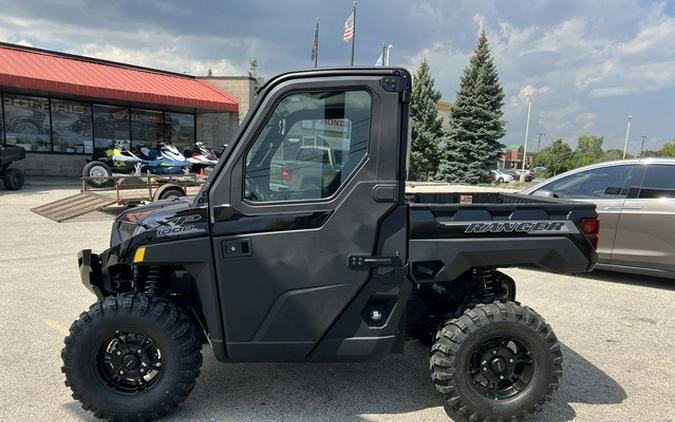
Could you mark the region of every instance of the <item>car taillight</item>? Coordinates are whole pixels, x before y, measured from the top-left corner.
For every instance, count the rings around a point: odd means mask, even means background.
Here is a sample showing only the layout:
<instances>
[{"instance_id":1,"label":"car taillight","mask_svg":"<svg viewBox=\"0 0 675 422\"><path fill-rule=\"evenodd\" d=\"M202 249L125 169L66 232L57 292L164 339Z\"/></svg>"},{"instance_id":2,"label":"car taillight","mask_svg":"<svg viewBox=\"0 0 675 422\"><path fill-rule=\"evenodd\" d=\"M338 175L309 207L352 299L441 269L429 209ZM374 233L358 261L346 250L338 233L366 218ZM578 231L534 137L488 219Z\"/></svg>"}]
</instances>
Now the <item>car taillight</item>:
<instances>
[{"instance_id":1,"label":"car taillight","mask_svg":"<svg viewBox=\"0 0 675 422\"><path fill-rule=\"evenodd\" d=\"M284 182L291 182L293 177L292 176L292 171L290 167L286 165L285 165L281 167L281 180Z\"/></svg>"},{"instance_id":2,"label":"car taillight","mask_svg":"<svg viewBox=\"0 0 675 422\"><path fill-rule=\"evenodd\" d=\"M595 250L597 250L599 241L599 230L600 222L596 217L591 219L582 219L580 225L581 229L588 239L592 245Z\"/></svg>"}]
</instances>

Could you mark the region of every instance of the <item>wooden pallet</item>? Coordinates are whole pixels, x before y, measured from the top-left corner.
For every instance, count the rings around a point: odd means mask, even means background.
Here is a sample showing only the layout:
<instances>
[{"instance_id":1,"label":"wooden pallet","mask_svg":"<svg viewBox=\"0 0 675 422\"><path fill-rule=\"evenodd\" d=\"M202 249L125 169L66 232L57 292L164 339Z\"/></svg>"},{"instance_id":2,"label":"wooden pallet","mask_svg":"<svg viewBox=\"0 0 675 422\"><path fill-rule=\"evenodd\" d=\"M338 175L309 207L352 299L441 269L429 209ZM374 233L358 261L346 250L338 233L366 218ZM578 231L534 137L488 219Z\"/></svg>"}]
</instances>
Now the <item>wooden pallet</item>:
<instances>
[{"instance_id":1,"label":"wooden pallet","mask_svg":"<svg viewBox=\"0 0 675 422\"><path fill-rule=\"evenodd\" d=\"M116 198L105 196L90 192L85 191L75 195L68 197L37 207L31 209L32 212L57 222L62 222L87 213L101 209L105 207L116 203Z\"/></svg>"}]
</instances>

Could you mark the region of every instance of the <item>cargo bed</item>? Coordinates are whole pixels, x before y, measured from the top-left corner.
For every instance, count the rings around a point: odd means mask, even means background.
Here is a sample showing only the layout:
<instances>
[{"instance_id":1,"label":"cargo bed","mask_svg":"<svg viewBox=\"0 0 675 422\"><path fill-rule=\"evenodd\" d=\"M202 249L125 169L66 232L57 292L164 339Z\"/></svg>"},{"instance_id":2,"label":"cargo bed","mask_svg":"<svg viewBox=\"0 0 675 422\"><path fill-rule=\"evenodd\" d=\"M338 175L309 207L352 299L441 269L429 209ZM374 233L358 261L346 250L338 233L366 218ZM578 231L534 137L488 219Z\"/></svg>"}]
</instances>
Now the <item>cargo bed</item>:
<instances>
[{"instance_id":1,"label":"cargo bed","mask_svg":"<svg viewBox=\"0 0 675 422\"><path fill-rule=\"evenodd\" d=\"M585 219L594 220L597 215L593 204L500 192L480 192L476 193L419 193L408 196L410 207L410 258L413 276L420 282L452 280L470 268L490 263L497 266L534 265L552 272L578 273L587 271L597 260L589 235L583 231L581 224Z\"/></svg>"}]
</instances>

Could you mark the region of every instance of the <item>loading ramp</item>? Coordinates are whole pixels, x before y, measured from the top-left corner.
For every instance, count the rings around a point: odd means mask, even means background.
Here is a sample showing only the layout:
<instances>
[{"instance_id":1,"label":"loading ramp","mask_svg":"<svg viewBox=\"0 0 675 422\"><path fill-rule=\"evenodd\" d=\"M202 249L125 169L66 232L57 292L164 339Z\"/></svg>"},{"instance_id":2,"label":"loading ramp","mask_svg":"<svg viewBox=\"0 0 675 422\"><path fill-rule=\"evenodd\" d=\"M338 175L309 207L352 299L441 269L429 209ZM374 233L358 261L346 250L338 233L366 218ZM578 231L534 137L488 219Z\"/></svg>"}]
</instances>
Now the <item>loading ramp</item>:
<instances>
[{"instance_id":1,"label":"loading ramp","mask_svg":"<svg viewBox=\"0 0 675 422\"><path fill-rule=\"evenodd\" d=\"M84 191L77 194L48 203L31 209L32 212L57 222L61 222L95 211L100 210L106 207L117 203L117 198L97 194L89 191Z\"/></svg>"}]
</instances>

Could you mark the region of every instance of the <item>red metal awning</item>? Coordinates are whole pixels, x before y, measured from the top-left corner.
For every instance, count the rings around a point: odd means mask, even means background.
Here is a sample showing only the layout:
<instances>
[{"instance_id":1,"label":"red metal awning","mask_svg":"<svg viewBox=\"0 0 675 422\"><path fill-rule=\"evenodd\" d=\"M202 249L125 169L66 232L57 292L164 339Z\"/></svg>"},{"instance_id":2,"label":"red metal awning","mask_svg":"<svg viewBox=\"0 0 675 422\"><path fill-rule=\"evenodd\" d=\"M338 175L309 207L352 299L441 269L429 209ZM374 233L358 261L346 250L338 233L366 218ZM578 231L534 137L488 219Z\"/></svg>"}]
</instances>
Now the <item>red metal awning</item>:
<instances>
[{"instance_id":1,"label":"red metal awning","mask_svg":"<svg viewBox=\"0 0 675 422\"><path fill-rule=\"evenodd\" d=\"M237 112L239 108L239 100L213 86L206 81L197 79L191 76L176 74L116 63L5 44L0 44L0 86L22 89L45 91L50 93L89 97L93 99L103 99L189 108L207 111Z\"/></svg>"}]
</instances>

